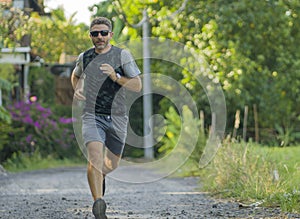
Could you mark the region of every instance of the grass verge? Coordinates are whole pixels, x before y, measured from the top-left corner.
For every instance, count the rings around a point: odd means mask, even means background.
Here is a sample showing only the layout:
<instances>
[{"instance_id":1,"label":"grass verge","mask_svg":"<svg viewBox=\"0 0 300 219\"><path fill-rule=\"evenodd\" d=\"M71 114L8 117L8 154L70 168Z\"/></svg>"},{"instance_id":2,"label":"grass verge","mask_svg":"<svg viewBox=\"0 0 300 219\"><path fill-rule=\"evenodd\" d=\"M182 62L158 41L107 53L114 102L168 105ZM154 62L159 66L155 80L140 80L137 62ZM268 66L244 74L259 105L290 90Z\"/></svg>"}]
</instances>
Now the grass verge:
<instances>
[{"instance_id":1,"label":"grass verge","mask_svg":"<svg viewBox=\"0 0 300 219\"><path fill-rule=\"evenodd\" d=\"M212 193L222 198L233 198L241 202L248 203L262 202L264 206L280 206L283 211L294 213L300 213L300 161L299 157L300 153L300 147L286 147L282 148L274 147L266 147L254 144L240 144L228 143L223 145L218 152L211 164L204 169L200 170L200 174L202 181L204 190Z\"/></svg>"},{"instance_id":2,"label":"grass verge","mask_svg":"<svg viewBox=\"0 0 300 219\"><path fill-rule=\"evenodd\" d=\"M4 163L2 164L5 169L6 170L10 172L19 172L36 170L43 169L51 168L64 167L69 167L82 166L86 164L86 159L84 158L74 158L70 159L66 158L62 159L57 159L50 155L47 157L42 157L38 151L32 154L18 153L13 154L13 156Z\"/></svg>"}]
</instances>

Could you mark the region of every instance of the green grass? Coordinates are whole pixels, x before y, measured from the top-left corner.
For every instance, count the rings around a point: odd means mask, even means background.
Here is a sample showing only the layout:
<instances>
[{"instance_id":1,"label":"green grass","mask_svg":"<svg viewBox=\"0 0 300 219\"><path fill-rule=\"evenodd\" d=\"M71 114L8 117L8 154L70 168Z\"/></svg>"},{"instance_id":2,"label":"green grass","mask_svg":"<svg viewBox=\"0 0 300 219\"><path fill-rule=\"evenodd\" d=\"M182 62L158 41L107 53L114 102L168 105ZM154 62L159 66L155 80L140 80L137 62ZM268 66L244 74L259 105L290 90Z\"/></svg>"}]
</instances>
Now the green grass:
<instances>
[{"instance_id":1,"label":"green grass","mask_svg":"<svg viewBox=\"0 0 300 219\"><path fill-rule=\"evenodd\" d=\"M254 144L239 144L227 143L222 146L214 159L209 166L204 169L200 170L200 174L204 190L210 192L223 198L233 198L238 201L245 203L253 203L262 200L265 206L280 206L283 211L298 213L300 212L300 157L300 147L286 147L282 148L274 147L266 147ZM279 177L275 176L277 172Z\"/></svg>"},{"instance_id":2,"label":"green grass","mask_svg":"<svg viewBox=\"0 0 300 219\"><path fill-rule=\"evenodd\" d=\"M68 158L62 159L57 159L52 156L45 157L41 157L40 153L37 150L35 153L31 154L20 153L16 153L9 159L4 163L2 164L5 169L10 172L19 172L36 170L43 169L62 167L67 167L82 166L86 164L86 160L85 158L67 159Z\"/></svg>"}]
</instances>

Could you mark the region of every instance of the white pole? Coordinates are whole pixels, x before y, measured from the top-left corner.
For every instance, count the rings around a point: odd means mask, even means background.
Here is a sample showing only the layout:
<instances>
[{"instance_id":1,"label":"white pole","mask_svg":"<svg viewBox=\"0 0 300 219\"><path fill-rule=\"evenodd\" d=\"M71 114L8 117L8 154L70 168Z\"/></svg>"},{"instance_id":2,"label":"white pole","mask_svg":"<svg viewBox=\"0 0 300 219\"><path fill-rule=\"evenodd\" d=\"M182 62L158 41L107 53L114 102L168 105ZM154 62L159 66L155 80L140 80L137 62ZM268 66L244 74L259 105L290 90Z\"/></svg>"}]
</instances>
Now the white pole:
<instances>
[{"instance_id":1,"label":"white pole","mask_svg":"<svg viewBox=\"0 0 300 219\"><path fill-rule=\"evenodd\" d=\"M28 83L29 69L29 65L24 65L23 72L23 97L24 101L27 101L29 97L30 92L30 88Z\"/></svg>"},{"instance_id":2,"label":"white pole","mask_svg":"<svg viewBox=\"0 0 300 219\"><path fill-rule=\"evenodd\" d=\"M143 104L144 126L144 157L147 159L153 159L154 157L153 142L153 125L151 120L150 122L150 119L152 115L152 90L151 86L150 63L150 58L149 25L149 20L146 9L143 12L143 16L145 20L143 23L143 72L144 76L143 79Z\"/></svg>"}]
</instances>

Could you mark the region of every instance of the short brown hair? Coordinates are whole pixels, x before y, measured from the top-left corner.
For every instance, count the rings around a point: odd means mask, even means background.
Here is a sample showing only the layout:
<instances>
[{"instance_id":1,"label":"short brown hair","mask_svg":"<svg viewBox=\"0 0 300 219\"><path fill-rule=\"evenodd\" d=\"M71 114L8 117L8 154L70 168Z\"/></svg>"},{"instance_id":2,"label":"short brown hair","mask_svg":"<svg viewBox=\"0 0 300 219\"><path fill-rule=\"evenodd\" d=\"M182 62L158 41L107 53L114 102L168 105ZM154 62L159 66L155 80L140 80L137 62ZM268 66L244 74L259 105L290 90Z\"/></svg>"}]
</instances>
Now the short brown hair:
<instances>
[{"instance_id":1,"label":"short brown hair","mask_svg":"<svg viewBox=\"0 0 300 219\"><path fill-rule=\"evenodd\" d=\"M108 26L109 30L112 31L112 24L110 20L108 18L104 17L97 17L93 19L90 25L90 29L95 25L103 24L107 26Z\"/></svg>"}]
</instances>

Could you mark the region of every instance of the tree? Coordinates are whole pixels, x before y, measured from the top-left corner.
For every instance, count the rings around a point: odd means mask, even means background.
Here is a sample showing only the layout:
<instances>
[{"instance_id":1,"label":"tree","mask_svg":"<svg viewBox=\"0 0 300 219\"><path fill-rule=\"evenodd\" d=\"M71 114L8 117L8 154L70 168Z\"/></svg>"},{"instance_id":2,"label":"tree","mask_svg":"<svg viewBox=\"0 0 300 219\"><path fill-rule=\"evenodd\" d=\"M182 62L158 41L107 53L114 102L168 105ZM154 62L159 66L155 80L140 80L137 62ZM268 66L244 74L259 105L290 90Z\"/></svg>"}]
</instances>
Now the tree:
<instances>
[{"instance_id":1,"label":"tree","mask_svg":"<svg viewBox=\"0 0 300 219\"><path fill-rule=\"evenodd\" d=\"M22 38L27 32L30 28L29 16L28 16L22 11L18 9L10 7L10 5L0 4L0 29L1 33L0 38L0 48L5 47L17 47L21 45Z\"/></svg>"},{"instance_id":2,"label":"tree","mask_svg":"<svg viewBox=\"0 0 300 219\"><path fill-rule=\"evenodd\" d=\"M73 19L72 15L68 21L65 17L63 9L59 8L52 11L50 17L42 17L37 14L32 14L31 21L33 24L34 28L32 28L30 33L32 37L31 48L32 46L33 53L38 55L43 58L47 62L57 62L60 56L63 52L70 55L78 55L81 51L85 50L91 46L90 43L88 31L88 27L84 24L75 25Z\"/></svg>"},{"instance_id":3,"label":"tree","mask_svg":"<svg viewBox=\"0 0 300 219\"><path fill-rule=\"evenodd\" d=\"M291 127L298 127L299 119L297 112L299 112L299 97L299 53L297 49L299 45L299 23L300 4L296 1L264 1L256 2L248 0L236 1L200 1L190 0L183 14L176 17L171 22L167 20L152 28L154 34L167 36L182 42L204 54L211 70L210 78L221 83L225 93L228 109L229 125L233 124L234 114L237 109L243 109L245 105L257 104L259 112L259 124L263 131L263 140L270 141L275 140L274 136L276 135L275 125L279 124L287 130ZM190 90L198 101L199 106L205 103L204 93L200 86L197 86L193 77L193 73L183 72L184 77L182 81ZM248 124L254 128L252 119Z\"/></svg>"}]
</instances>

